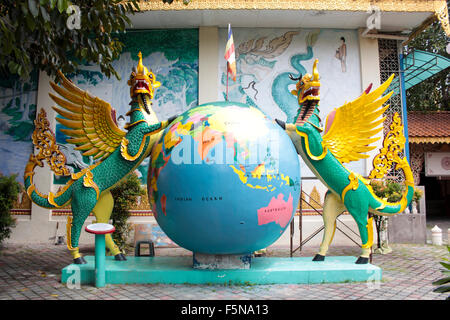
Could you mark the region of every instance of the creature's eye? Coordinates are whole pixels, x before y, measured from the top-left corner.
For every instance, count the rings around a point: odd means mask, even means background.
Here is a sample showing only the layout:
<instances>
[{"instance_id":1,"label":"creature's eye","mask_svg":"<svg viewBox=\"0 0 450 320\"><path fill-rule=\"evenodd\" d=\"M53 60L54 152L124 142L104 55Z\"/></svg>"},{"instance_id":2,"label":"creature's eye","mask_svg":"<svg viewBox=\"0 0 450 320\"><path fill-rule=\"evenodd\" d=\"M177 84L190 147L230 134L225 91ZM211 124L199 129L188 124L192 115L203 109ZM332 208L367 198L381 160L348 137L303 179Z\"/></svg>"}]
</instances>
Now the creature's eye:
<instances>
[{"instance_id":1,"label":"creature's eye","mask_svg":"<svg viewBox=\"0 0 450 320\"><path fill-rule=\"evenodd\" d=\"M304 84L304 82L302 80L300 83L300 86L303 86Z\"/></svg>"}]
</instances>

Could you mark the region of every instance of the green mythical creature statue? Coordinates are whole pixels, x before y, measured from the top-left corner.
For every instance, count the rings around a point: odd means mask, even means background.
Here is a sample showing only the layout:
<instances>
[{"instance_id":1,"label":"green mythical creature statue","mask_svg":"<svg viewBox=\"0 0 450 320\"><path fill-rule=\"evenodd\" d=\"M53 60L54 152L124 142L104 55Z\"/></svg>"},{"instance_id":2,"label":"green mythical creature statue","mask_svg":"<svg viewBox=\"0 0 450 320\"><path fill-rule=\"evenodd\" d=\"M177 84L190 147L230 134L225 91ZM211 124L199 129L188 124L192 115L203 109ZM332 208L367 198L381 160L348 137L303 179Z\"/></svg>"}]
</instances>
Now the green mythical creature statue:
<instances>
[{"instance_id":1,"label":"green mythical creature statue","mask_svg":"<svg viewBox=\"0 0 450 320\"><path fill-rule=\"evenodd\" d=\"M386 175L392 164L396 162L396 169L404 171L405 179L405 190L400 201L395 203L390 203L376 196L373 191L368 180L344 167L343 163L369 157L364 153L376 147L369 145L380 138L373 138L381 129L384 118L380 118L388 106L382 106L391 96L393 92L381 97L393 79L393 75L377 89L370 93L370 87L359 97L334 110L327 116L325 130L321 128L318 105L320 100L319 94L320 88L319 74L317 68L318 60L316 59L313 66L313 75L306 74L297 78L291 77L296 82L296 90L290 92L298 98L299 107L294 123L285 123L277 119L276 121L287 133L295 145L298 153L312 171L324 184L328 189L325 197L323 211L324 233L319 252L315 256L313 261L324 261L329 246L333 238L336 226L336 219L343 211L348 211L357 223L362 242L362 253L355 263L364 264L368 262L373 241L372 218L368 218L368 213L387 216L402 212L411 202L414 191L414 184L412 172L406 158L401 155L405 142L401 125L397 125L397 134L389 150L381 150L382 157L377 156L374 162L375 167L370 177L381 178ZM394 122L400 122L400 118L397 113L394 117Z\"/></svg>"},{"instance_id":2,"label":"green mythical creature statue","mask_svg":"<svg viewBox=\"0 0 450 320\"><path fill-rule=\"evenodd\" d=\"M142 64L142 56L139 52L139 62L137 68L133 68L128 84L130 87L131 107L127 114L131 121L125 126L126 132L122 131L116 124L114 111L110 104L78 88L60 73L62 87L52 82L51 86L63 99L49 93L51 97L61 108L52 108L64 118L57 118L58 122L70 129L61 129L62 132L71 137L68 142L77 145L76 149L83 151L84 156L94 156L97 162L77 173L71 173L65 165L65 158L55 141L55 137L49 126L43 109L35 122L36 127L32 139L39 154L31 154L24 175L26 191L34 203L45 208L58 208L71 203L72 217L68 217L67 230L67 245L76 264L87 263L79 252L78 243L82 226L92 211L98 223L108 223L112 211L114 200L109 190L137 168L148 155L156 138L169 123L172 118L166 121L159 122L151 107L154 91L161 84L155 80L155 75ZM42 166L45 159L56 175L72 176L64 187L54 194L50 192L46 195L40 193L33 182L34 170L36 166ZM106 245L116 260L127 260L113 241L110 235L106 235Z\"/></svg>"}]
</instances>

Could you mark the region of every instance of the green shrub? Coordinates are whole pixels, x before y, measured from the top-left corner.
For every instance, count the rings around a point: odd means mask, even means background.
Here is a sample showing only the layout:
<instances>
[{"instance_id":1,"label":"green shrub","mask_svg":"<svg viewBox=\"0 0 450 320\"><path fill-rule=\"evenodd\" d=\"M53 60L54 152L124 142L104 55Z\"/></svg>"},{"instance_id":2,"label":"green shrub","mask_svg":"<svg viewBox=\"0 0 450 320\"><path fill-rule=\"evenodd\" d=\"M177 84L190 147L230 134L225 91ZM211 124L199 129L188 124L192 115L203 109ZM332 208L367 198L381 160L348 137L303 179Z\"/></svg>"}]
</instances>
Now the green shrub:
<instances>
[{"instance_id":1,"label":"green shrub","mask_svg":"<svg viewBox=\"0 0 450 320\"><path fill-rule=\"evenodd\" d=\"M401 200L404 189L404 185L388 180L384 180L374 179L370 181L370 185L372 188L375 195L382 199L386 199L386 201L391 202L396 202ZM375 222L376 229L377 235L377 249L382 250L383 244L380 237L382 229L383 221L388 218L378 215L373 215ZM388 245L386 244L384 246Z\"/></svg>"},{"instance_id":2,"label":"green shrub","mask_svg":"<svg viewBox=\"0 0 450 320\"><path fill-rule=\"evenodd\" d=\"M383 199L387 199L388 202L396 202L401 200L404 189L404 185L388 180L371 180L370 184L372 187L375 194L379 197Z\"/></svg>"},{"instance_id":3,"label":"green shrub","mask_svg":"<svg viewBox=\"0 0 450 320\"><path fill-rule=\"evenodd\" d=\"M414 192L412 200L413 201L417 203L418 203L421 198L422 198L423 194L422 190L418 189L417 190L415 187Z\"/></svg>"},{"instance_id":4,"label":"green shrub","mask_svg":"<svg viewBox=\"0 0 450 320\"><path fill-rule=\"evenodd\" d=\"M18 195L21 190L21 186L16 180L17 175L6 176L0 175L0 244L4 240L10 237L11 232L11 228L15 226L15 221L10 212L13 207L14 202L17 200Z\"/></svg>"},{"instance_id":5,"label":"green shrub","mask_svg":"<svg viewBox=\"0 0 450 320\"><path fill-rule=\"evenodd\" d=\"M117 245L122 251L126 251L127 247L126 242L128 236L131 230L131 225L127 221L130 216L129 208L136 203L138 196L145 194L144 190L141 185L141 182L135 173L130 174L121 182L110 190L114 199L114 204L113 211L111 216L112 222L116 230L112 235L113 239Z\"/></svg>"},{"instance_id":6,"label":"green shrub","mask_svg":"<svg viewBox=\"0 0 450 320\"><path fill-rule=\"evenodd\" d=\"M387 180L382 180L374 179L369 182L374 192L378 197L387 199L388 202L396 202L401 200L403 193L405 189L404 185L393 181ZM422 190L414 187L414 191L412 201L418 202L422 198L423 194Z\"/></svg>"}]
</instances>

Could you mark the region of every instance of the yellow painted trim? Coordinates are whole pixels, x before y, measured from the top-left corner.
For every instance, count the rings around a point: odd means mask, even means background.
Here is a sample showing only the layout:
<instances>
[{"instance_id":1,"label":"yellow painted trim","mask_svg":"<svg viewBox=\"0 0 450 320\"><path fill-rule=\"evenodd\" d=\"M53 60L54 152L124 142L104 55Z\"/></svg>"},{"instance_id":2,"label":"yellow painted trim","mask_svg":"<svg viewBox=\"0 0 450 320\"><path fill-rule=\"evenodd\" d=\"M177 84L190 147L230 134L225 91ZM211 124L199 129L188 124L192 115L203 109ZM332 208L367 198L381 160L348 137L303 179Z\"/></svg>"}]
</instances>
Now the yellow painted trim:
<instances>
[{"instance_id":1,"label":"yellow painted trim","mask_svg":"<svg viewBox=\"0 0 450 320\"><path fill-rule=\"evenodd\" d=\"M33 171L29 172L26 172L24 175L24 180L28 177L32 178L35 174L35 172Z\"/></svg>"},{"instance_id":2,"label":"yellow painted trim","mask_svg":"<svg viewBox=\"0 0 450 320\"><path fill-rule=\"evenodd\" d=\"M140 119L142 120L139 120L131 124L127 123L124 127L124 129L128 129L127 130L131 127L139 123L143 122L147 122L148 121L144 119Z\"/></svg>"},{"instance_id":3,"label":"yellow painted trim","mask_svg":"<svg viewBox=\"0 0 450 320\"><path fill-rule=\"evenodd\" d=\"M48 202L52 205L58 208L63 207L59 205L54 201L54 194L51 192L49 192L48 197Z\"/></svg>"},{"instance_id":4,"label":"yellow painted trim","mask_svg":"<svg viewBox=\"0 0 450 320\"><path fill-rule=\"evenodd\" d=\"M383 203L378 207L374 209L376 210L381 210L385 208L387 203L386 200L382 199L384 201L380 201ZM372 193L373 194L372 190L368 190Z\"/></svg>"},{"instance_id":5,"label":"yellow painted trim","mask_svg":"<svg viewBox=\"0 0 450 320\"><path fill-rule=\"evenodd\" d=\"M310 150L309 141L308 135L307 134L300 131L296 128L296 130L297 134L305 139L305 145L306 151L308 155L311 159L316 161L321 160L325 157L328 151L328 148L321 146L323 147L323 151L321 155L317 156L313 155Z\"/></svg>"},{"instance_id":6,"label":"yellow painted trim","mask_svg":"<svg viewBox=\"0 0 450 320\"><path fill-rule=\"evenodd\" d=\"M345 187L341 194L342 203L343 201L344 203L346 193L350 190L350 189L355 190L357 189L359 185L359 181L356 175L352 172L349 173L348 179L350 180L349 184Z\"/></svg>"},{"instance_id":7,"label":"yellow painted trim","mask_svg":"<svg viewBox=\"0 0 450 320\"><path fill-rule=\"evenodd\" d=\"M36 187L33 191L37 193L40 197L45 198L49 197L45 194L40 193L37 189Z\"/></svg>"},{"instance_id":8,"label":"yellow painted trim","mask_svg":"<svg viewBox=\"0 0 450 320\"><path fill-rule=\"evenodd\" d=\"M73 220L72 216L69 215L67 218L66 226L67 244L67 249L71 251L75 249L71 245L71 234L72 220Z\"/></svg>"},{"instance_id":9,"label":"yellow painted trim","mask_svg":"<svg viewBox=\"0 0 450 320\"><path fill-rule=\"evenodd\" d=\"M123 138L121 142L120 147L121 154L123 158L129 161L134 161L139 158L142 154L143 153L146 142L146 138L150 136L149 144L147 148L147 151L151 146L151 136L155 134L168 126L168 121L163 121L160 128L153 131L144 135L139 149L136 155L134 156L130 155L128 152L128 148L129 140L124 137Z\"/></svg>"},{"instance_id":10,"label":"yellow painted trim","mask_svg":"<svg viewBox=\"0 0 450 320\"><path fill-rule=\"evenodd\" d=\"M450 37L450 27L448 11L447 3L444 0L444 5L443 3L440 9L435 10L435 16L439 21L441 25L442 28L446 34L447 37Z\"/></svg>"},{"instance_id":11,"label":"yellow painted trim","mask_svg":"<svg viewBox=\"0 0 450 320\"><path fill-rule=\"evenodd\" d=\"M27 193L31 200L32 191L33 192L35 190L35 186L36 185L32 184L27 188Z\"/></svg>"},{"instance_id":12,"label":"yellow painted trim","mask_svg":"<svg viewBox=\"0 0 450 320\"><path fill-rule=\"evenodd\" d=\"M89 187L93 188L96 192L96 199L98 200L100 195L100 191L98 186L97 185L93 180L93 175L91 171L87 170L86 174L83 180L83 184L85 187Z\"/></svg>"},{"instance_id":13,"label":"yellow painted trim","mask_svg":"<svg viewBox=\"0 0 450 320\"><path fill-rule=\"evenodd\" d=\"M410 135L409 139L409 143L433 143L431 144L438 143L450 143L450 137L411 137Z\"/></svg>"},{"instance_id":14,"label":"yellow painted trim","mask_svg":"<svg viewBox=\"0 0 450 320\"><path fill-rule=\"evenodd\" d=\"M61 190L57 191L55 195L53 196L57 197L61 196L64 192L66 192L69 187L73 184L74 180L69 180L67 183Z\"/></svg>"},{"instance_id":15,"label":"yellow painted trim","mask_svg":"<svg viewBox=\"0 0 450 320\"><path fill-rule=\"evenodd\" d=\"M87 168L82 169L80 172L76 173L72 173L71 178L72 180L67 183L69 184L65 185L68 187L76 180L80 179L86 172L91 170L93 169L101 163L101 161L100 161L96 163L92 165L91 165Z\"/></svg>"},{"instance_id":16,"label":"yellow painted trim","mask_svg":"<svg viewBox=\"0 0 450 320\"><path fill-rule=\"evenodd\" d=\"M144 138L143 138L139 148L138 152L133 156L129 154L128 149L129 140L124 137L122 140L120 149L122 157L127 160L130 161L134 161L140 157L143 151L144 147L146 143L146 136L148 135L144 135Z\"/></svg>"},{"instance_id":17,"label":"yellow painted trim","mask_svg":"<svg viewBox=\"0 0 450 320\"><path fill-rule=\"evenodd\" d=\"M368 239L367 243L362 245L362 249L369 249L372 247L373 243L373 217L372 217L368 219L368 222L366 226L368 233Z\"/></svg>"}]
</instances>

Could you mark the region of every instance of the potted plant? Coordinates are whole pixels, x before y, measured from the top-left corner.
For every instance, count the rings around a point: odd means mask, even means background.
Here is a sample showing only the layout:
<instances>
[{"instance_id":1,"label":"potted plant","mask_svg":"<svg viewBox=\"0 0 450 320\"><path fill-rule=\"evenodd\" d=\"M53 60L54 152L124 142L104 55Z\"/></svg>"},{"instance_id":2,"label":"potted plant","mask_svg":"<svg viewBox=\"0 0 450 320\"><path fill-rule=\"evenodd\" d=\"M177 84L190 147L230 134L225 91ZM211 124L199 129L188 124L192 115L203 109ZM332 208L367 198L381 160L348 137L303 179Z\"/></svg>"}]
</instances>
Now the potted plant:
<instances>
[{"instance_id":1,"label":"potted plant","mask_svg":"<svg viewBox=\"0 0 450 320\"><path fill-rule=\"evenodd\" d=\"M418 213L417 208L417 206L419 202L423 195L423 194L422 190L416 188L415 187L414 192L411 205L412 207L412 213L414 214Z\"/></svg>"}]
</instances>

